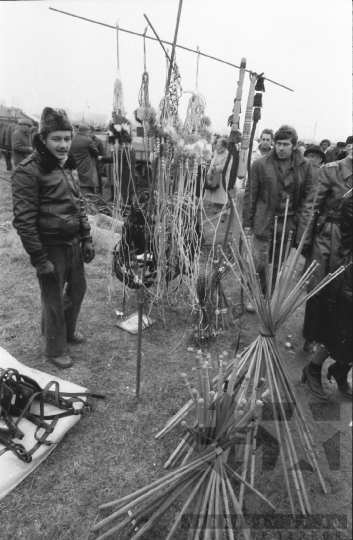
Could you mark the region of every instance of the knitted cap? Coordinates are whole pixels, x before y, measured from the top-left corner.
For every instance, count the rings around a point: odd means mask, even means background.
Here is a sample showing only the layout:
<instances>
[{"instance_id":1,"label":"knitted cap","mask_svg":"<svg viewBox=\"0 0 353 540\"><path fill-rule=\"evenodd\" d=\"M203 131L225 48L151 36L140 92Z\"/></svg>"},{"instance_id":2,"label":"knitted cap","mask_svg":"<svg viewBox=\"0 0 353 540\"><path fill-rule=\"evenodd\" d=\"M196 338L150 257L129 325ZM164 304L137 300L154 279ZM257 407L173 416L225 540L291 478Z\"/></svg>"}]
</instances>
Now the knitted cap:
<instances>
[{"instance_id":1,"label":"knitted cap","mask_svg":"<svg viewBox=\"0 0 353 540\"><path fill-rule=\"evenodd\" d=\"M353 144L353 138L352 136L348 136L346 140L346 145Z\"/></svg>"},{"instance_id":2,"label":"knitted cap","mask_svg":"<svg viewBox=\"0 0 353 540\"><path fill-rule=\"evenodd\" d=\"M73 131L73 128L67 116L66 112L62 109L54 109L49 107L45 107L42 113L39 128L39 133L45 135L49 134L50 132L57 131Z\"/></svg>"}]
</instances>

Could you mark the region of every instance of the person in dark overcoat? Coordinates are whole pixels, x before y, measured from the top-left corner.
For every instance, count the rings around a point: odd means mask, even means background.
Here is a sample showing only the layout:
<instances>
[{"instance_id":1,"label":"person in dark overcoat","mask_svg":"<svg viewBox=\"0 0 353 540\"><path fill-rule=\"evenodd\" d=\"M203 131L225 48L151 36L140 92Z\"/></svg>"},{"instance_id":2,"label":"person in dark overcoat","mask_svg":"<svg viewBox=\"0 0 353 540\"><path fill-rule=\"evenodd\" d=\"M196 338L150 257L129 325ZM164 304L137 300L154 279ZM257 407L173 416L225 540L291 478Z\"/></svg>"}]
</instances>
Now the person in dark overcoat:
<instances>
[{"instance_id":1,"label":"person in dark overcoat","mask_svg":"<svg viewBox=\"0 0 353 540\"><path fill-rule=\"evenodd\" d=\"M343 198L340 204L339 226L340 230L340 244L337 250L336 262L332 270L345 265L345 271L323 289L319 298L320 304L316 314L318 322L312 337L319 343L311 362L303 368L302 382L306 384L309 391L316 397L327 400L328 398L322 386L322 367L326 359L331 357L334 363L329 366L327 372L327 379L336 381L339 391L348 398L352 399L352 386L348 381L348 374L352 367L353 355L352 329L353 323L352 288L353 269L352 265L353 231L353 206L352 189L350 189Z\"/></svg>"},{"instance_id":2,"label":"person in dark overcoat","mask_svg":"<svg viewBox=\"0 0 353 540\"><path fill-rule=\"evenodd\" d=\"M315 218L311 220L302 252L307 259L308 266L315 260L319 265L316 269L308 285L308 291L313 290L334 267L337 255L337 250L341 240L341 236L339 223L341 206L344 195L351 189L353 184L352 165L352 139L351 135L346 142L347 157L343 160L326 164L320 170L318 182L318 190L314 207L313 204L315 199L316 189L312 189L305 203L299 225L298 234L298 241L302 236L313 211ZM304 350L309 353L314 352L314 337L319 320L318 315L320 308L320 292L307 301L306 305L303 330L304 344Z\"/></svg>"},{"instance_id":3,"label":"person in dark overcoat","mask_svg":"<svg viewBox=\"0 0 353 540\"><path fill-rule=\"evenodd\" d=\"M96 136L94 127L90 126L89 130L89 134L88 134L97 150L98 150L98 156L105 156L105 151L103 143L100 138ZM103 185L102 176L106 176L105 165L100 161L95 160L96 170L97 168L98 182L98 192L101 196L103 193Z\"/></svg>"},{"instance_id":4,"label":"person in dark overcoat","mask_svg":"<svg viewBox=\"0 0 353 540\"><path fill-rule=\"evenodd\" d=\"M78 176L79 178L81 193L83 196L89 193L94 193L95 189L98 188L98 175L95 161L99 154L98 150L89 136L89 126L83 124L79 126L78 132L73 136L71 147L71 151L74 155L76 159Z\"/></svg>"},{"instance_id":5,"label":"person in dark overcoat","mask_svg":"<svg viewBox=\"0 0 353 540\"><path fill-rule=\"evenodd\" d=\"M33 137L35 151L19 164L12 176L13 208L14 217L13 224L31 261L36 270L41 292L42 313L41 320L41 327L47 358L58 367L65 368L72 366L72 360L66 351L67 343L81 343L84 338L76 329L77 320L86 289L84 262L88 263L93 259L95 254L84 202L81 196L78 180L75 171L76 167L75 158L70 149L73 128L65 112L47 107L43 110L38 134Z\"/></svg>"},{"instance_id":6,"label":"person in dark overcoat","mask_svg":"<svg viewBox=\"0 0 353 540\"><path fill-rule=\"evenodd\" d=\"M319 146L314 145L309 148L306 148L303 155L312 164L313 176L313 186L316 187L318 180L319 173L322 165L325 161L325 154Z\"/></svg>"},{"instance_id":7,"label":"person in dark overcoat","mask_svg":"<svg viewBox=\"0 0 353 540\"><path fill-rule=\"evenodd\" d=\"M13 152L14 162L15 167L24 159L33 152L32 143L30 136L30 131L32 127L32 122L28 119L19 119L19 129L14 132L11 137L11 147Z\"/></svg>"}]
</instances>

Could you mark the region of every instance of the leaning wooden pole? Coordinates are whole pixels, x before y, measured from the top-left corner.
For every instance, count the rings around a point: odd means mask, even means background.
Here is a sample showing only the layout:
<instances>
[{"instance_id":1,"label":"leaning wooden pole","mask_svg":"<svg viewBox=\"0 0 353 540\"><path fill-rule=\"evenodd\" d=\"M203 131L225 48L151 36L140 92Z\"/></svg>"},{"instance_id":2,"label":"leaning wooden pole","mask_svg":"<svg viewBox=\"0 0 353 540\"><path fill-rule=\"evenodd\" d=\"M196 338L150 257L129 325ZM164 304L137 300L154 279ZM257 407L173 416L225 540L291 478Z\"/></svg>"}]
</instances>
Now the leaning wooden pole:
<instances>
[{"instance_id":1,"label":"leaning wooden pole","mask_svg":"<svg viewBox=\"0 0 353 540\"><path fill-rule=\"evenodd\" d=\"M239 141L237 139L238 135L241 109L241 104L246 67L246 58L242 58L240 68L238 85L236 95L234 102L232 123L230 136L228 141L235 144ZM234 220L234 214L232 204L231 206L229 219L225 236L223 243L223 249L226 249L229 239L229 234L231 230L232 224ZM230 201L231 195L228 189L228 198Z\"/></svg>"},{"instance_id":2,"label":"leaning wooden pole","mask_svg":"<svg viewBox=\"0 0 353 540\"><path fill-rule=\"evenodd\" d=\"M250 85L245 116L244 122L244 126L241 141L241 147L239 159L238 174L237 172L236 187L237 192L236 195L237 203L241 202L241 207L242 205L245 185L245 180L247 169L247 160L249 147L250 143L251 129L253 106L254 102L255 88L257 77L257 73L251 73ZM242 211L241 213L238 208L238 213L241 217Z\"/></svg>"},{"instance_id":3,"label":"leaning wooden pole","mask_svg":"<svg viewBox=\"0 0 353 540\"><path fill-rule=\"evenodd\" d=\"M168 73L167 83L166 88L166 94L169 90L169 88L171 77L173 66L174 59L175 55L175 51L176 45L179 26L180 20L183 1L184 0L179 0L179 5L175 31L173 43L171 56Z\"/></svg>"}]
</instances>

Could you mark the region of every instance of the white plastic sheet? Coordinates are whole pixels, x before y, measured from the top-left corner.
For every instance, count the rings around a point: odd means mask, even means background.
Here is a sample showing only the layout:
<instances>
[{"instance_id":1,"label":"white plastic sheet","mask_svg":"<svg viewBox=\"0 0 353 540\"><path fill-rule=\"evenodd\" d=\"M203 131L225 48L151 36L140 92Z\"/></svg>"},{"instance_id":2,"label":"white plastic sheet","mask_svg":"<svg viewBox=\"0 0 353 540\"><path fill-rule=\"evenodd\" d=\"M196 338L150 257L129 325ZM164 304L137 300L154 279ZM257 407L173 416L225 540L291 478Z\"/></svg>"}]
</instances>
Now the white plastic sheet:
<instances>
[{"instance_id":1,"label":"white plastic sheet","mask_svg":"<svg viewBox=\"0 0 353 540\"><path fill-rule=\"evenodd\" d=\"M48 436L48 440L53 441L52 446L42 445L32 454L32 462L28 464L20 460L12 451L8 451L0 456L0 500L2 499L45 460L68 431L80 420L81 416L77 415L59 419L53 432ZM60 385L60 391L65 392L87 392L87 389L70 382L49 374L27 367L19 362L4 349L0 347L0 367L4 369L13 368L37 381L39 385L43 388L51 381L57 381ZM22 440L14 439L14 442L22 444L28 452L35 446L37 442L34 437L36 426L23 418L18 426L25 435ZM45 409L45 414L50 415L62 412L61 410L52 405L46 404ZM0 451L5 447L0 442ZM81 408L83 404L74 404ZM35 408L30 409L35 412Z\"/></svg>"}]
</instances>

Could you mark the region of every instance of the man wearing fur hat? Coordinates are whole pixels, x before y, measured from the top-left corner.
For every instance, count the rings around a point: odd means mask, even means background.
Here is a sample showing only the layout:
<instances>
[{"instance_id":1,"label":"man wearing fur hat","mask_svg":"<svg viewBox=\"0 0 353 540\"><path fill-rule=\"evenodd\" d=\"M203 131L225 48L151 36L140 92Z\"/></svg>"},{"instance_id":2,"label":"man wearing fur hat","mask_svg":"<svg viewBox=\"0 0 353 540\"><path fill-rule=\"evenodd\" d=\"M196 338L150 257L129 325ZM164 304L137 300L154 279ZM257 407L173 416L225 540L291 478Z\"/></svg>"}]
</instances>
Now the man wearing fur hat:
<instances>
[{"instance_id":1,"label":"man wearing fur hat","mask_svg":"<svg viewBox=\"0 0 353 540\"><path fill-rule=\"evenodd\" d=\"M24 159L33 152L32 144L30 137L30 133L32 126L32 122L28 119L19 119L19 129L12 134L11 141L11 145L13 152L14 159L14 163L15 167Z\"/></svg>"},{"instance_id":2,"label":"man wearing fur hat","mask_svg":"<svg viewBox=\"0 0 353 540\"><path fill-rule=\"evenodd\" d=\"M42 307L41 326L47 358L59 368L69 368L73 363L66 351L67 343L81 343L84 337L76 330L76 324L86 289L84 262L89 263L95 256L90 229L84 203L80 194L78 182L72 172L76 167L75 159L70 150L73 129L65 112L47 107L43 110L38 134L33 138L34 152L19 164L12 176L14 225L32 264L36 269L40 287Z\"/></svg>"}]
</instances>

